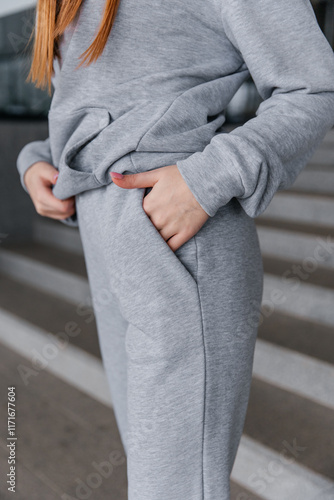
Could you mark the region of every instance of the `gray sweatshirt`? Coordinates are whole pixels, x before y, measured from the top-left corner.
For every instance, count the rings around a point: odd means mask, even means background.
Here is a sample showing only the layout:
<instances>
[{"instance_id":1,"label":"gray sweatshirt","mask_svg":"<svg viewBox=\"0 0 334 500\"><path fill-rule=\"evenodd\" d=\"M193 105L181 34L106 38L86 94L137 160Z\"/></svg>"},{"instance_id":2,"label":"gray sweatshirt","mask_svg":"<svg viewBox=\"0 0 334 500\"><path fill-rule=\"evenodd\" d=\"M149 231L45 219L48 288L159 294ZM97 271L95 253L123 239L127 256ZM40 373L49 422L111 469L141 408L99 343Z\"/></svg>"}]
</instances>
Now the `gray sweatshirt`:
<instances>
[{"instance_id":1,"label":"gray sweatshirt","mask_svg":"<svg viewBox=\"0 0 334 500\"><path fill-rule=\"evenodd\" d=\"M333 51L319 28L309 0L122 0L105 50L96 63L76 70L78 57L89 45L100 23L105 0L85 0L78 17L61 39L61 63L56 65L53 83L55 90L49 114L49 140L31 142L22 149L17 162L22 184L25 171L36 161L45 160L59 169L59 177L52 193L61 199L111 183L110 171L123 172L128 162L121 159L131 158L132 172L139 172L167 165L176 164L192 193L209 216L214 216L218 209L236 197L249 217L256 217L265 210L276 191L290 186L334 123L334 60ZM228 134L223 128L226 107L237 90L251 74L262 100L255 117ZM76 225L75 216L64 222Z\"/></svg>"}]
</instances>

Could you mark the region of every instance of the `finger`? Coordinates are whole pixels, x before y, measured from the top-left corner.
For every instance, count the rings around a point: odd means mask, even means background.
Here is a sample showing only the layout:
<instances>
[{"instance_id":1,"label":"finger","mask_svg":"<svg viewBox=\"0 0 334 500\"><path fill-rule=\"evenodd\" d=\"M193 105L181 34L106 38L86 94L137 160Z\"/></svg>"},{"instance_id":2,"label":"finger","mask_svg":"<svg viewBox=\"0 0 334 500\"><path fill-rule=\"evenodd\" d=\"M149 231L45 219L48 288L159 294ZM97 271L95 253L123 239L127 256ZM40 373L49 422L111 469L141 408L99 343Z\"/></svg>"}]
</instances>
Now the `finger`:
<instances>
[{"instance_id":1,"label":"finger","mask_svg":"<svg viewBox=\"0 0 334 500\"><path fill-rule=\"evenodd\" d=\"M44 213L43 216L47 216L46 217L58 220L63 220L68 218L75 214L75 210L62 214L54 213L52 212L48 213Z\"/></svg>"},{"instance_id":2,"label":"finger","mask_svg":"<svg viewBox=\"0 0 334 500\"><path fill-rule=\"evenodd\" d=\"M167 226L163 226L165 227L160 228L156 226L155 226L158 231L165 241L169 240L170 238L176 234L175 231L174 229L174 231L170 228Z\"/></svg>"},{"instance_id":3,"label":"finger","mask_svg":"<svg viewBox=\"0 0 334 500\"><path fill-rule=\"evenodd\" d=\"M65 200L60 200L54 196L51 189L45 187L40 189L40 193L39 198L37 202L38 208L43 210L43 212L61 215L66 214L74 210L75 212L75 198L73 197L69 198Z\"/></svg>"},{"instance_id":4,"label":"finger","mask_svg":"<svg viewBox=\"0 0 334 500\"><path fill-rule=\"evenodd\" d=\"M124 175L120 174L116 173L118 177L115 177L115 172L110 172L113 182L120 187L127 189L140 188L153 187L156 182L158 181L159 177L158 169L148 171L135 174L130 174ZM120 179L119 175L123 175Z\"/></svg>"},{"instance_id":5,"label":"finger","mask_svg":"<svg viewBox=\"0 0 334 500\"><path fill-rule=\"evenodd\" d=\"M72 215L76 212L76 210L75 206L67 206L67 207L64 205L61 210L54 210L52 207L43 205L44 204L40 204L36 207L39 214L45 216L59 219L63 219L68 217Z\"/></svg>"},{"instance_id":6,"label":"finger","mask_svg":"<svg viewBox=\"0 0 334 500\"><path fill-rule=\"evenodd\" d=\"M169 246L174 252L190 239L189 235L188 237L181 233L178 233L174 235L167 241L167 243Z\"/></svg>"},{"instance_id":7,"label":"finger","mask_svg":"<svg viewBox=\"0 0 334 500\"><path fill-rule=\"evenodd\" d=\"M55 184L57 180L59 174L58 170L51 165L48 165L44 167L42 176L43 180L45 180L49 182L51 184Z\"/></svg>"},{"instance_id":8,"label":"finger","mask_svg":"<svg viewBox=\"0 0 334 500\"><path fill-rule=\"evenodd\" d=\"M53 195L52 190L48 189L46 189L43 193L43 199L40 201L47 207L48 207L53 210L53 211L62 213L63 211L67 211L73 209L75 205L75 198L73 197L64 200L60 200Z\"/></svg>"}]
</instances>

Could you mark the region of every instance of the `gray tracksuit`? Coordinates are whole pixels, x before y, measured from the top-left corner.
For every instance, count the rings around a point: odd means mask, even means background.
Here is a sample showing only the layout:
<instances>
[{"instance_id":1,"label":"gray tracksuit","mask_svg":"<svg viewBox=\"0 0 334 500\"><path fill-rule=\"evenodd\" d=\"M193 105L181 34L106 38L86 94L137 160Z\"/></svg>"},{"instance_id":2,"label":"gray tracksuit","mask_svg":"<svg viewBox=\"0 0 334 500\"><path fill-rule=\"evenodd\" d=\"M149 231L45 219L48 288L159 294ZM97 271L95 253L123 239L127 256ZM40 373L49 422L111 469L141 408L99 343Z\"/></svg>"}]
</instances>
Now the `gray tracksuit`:
<instances>
[{"instance_id":1,"label":"gray tracksuit","mask_svg":"<svg viewBox=\"0 0 334 500\"><path fill-rule=\"evenodd\" d=\"M110 383L116 416L128 458L129 500L229 500L229 477L242 430L248 400L254 347L262 289L263 271L254 218L265 210L277 190L290 186L334 122L334 54L319 28L308 0L154 0L122 0L105 51L96 63L76 70L79 55L87 48L101 20L104 1L85 0L77 21L67 30L61 44L61 64L57 64L54 79L55 91L49 115L49 139L28 144L17 158L22 185L24 172L37 160L46 160L59 168L59 177L53 192L60 200L76 194L77 214L63 222L80 228L96 314L103 358ZM175 163L198 202L210 216L200 231L175 253L171 251L142 209L143 189L124 190L113 184L108 172L135 173ZM224 109L250 73L263 100L254 119L230 133L224 133ZM98 299L104 289L109 300Z\"/></svg>"}]
</instances>

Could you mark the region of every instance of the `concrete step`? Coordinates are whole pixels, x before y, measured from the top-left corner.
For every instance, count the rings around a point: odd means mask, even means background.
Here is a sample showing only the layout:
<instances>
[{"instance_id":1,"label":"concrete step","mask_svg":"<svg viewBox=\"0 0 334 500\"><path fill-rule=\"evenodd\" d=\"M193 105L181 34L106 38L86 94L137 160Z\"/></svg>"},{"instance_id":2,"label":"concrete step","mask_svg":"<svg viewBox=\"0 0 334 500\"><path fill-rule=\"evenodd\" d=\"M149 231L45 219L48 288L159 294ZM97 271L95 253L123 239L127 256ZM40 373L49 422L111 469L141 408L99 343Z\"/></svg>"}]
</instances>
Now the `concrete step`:
<instances>
[{"instance_id":1,"label":"concrete step","mask_svg":"<svg viewBox=\"0 0 334 500\"><path fill-rule=\"evenodd\" d=\"M334 128L332 128L332 129L328 131L320 147L323 148L323 147L327 147L334 148Z\"/></svg>"},{"instance_id":2,"label":"concrete step","mask_svg":"<svg viewBox=\"0 0 334 500\"><path fill-rule=\"evenodd\" d=\"M28 247L13 245L2 248L0 252L0 271L6 275L74 304L83 306L92 303L87 278L84 274L84 260L82 256L73 254L64 250L56 249L40 244L35 244ZM275 263L276 272L285 268L286 274L278 274L266 273L264 281L264 293L263 298L264 314L270 315L272 309L330 326L334 326L334 310L331 306L334 302L334 287L331 287L332 271L328 272L328 278L320 265L318 269L309 268L311 261L303 263L303 275L306 279L297 276L290 261L283 263ZM327 283L327 287L319 286L322 279ZM57 263L57 268L53 264L55 259ZM34 259L37 255L39 260Z\"/></svg>"},{"instance_id":3,"label":"concrete step","mask_svg":"<svg viewBox=\"0 0 334 500\"><path fill-rule=\"evenodd\" d=\"M91 303L91 299L87 277L82 275L75 274L64 269L68 265L69 253L63 250L56 250L58 267L53 266L49 247L38 244L38 251L34 252L33 246L27 250L21 247L2 248L0 252L0 271L7 276L18 280L74 304L84 306ZM289 276L277 275L266 273L264 281L264 293L263 297L265 314L270 314L272 309L299 316L302 318L317 321L321 324L334 325L334 311L331 305L334 301L334 288L327 288L312 284L312 279L303 280L293 275L292 271L288 266ZM317 281L325 274L321 271L308 274L317 276ZM83 257L76 256L77 261L82 260L82 265L84 262ZM35 260L34 256L38 255L43 262ZM77 268L82 269L81 265L77 263Z\"/></svg>"},{"instance_id":4,"label":"concrete step","mask_svg":"<svg viewBox=\"0 0 334 500\"><path fill-rule=\"evenodd\" d=\"M300 175L304 172L325 172L332 173L333 171L333 166L328 164L327 165L325 164L320 165L316 163L309 162L303 169L301 173L298 175ZM325 147L330 148L328 147L333 148L334 146L334 145L328 145Z\"/></svg>"},{"instance_id":5,"label":"concrete step","mask_svg":"<svg viewBox=\"0 0 334 500\"><path fill-rule=\"evenodd\" d=\"M5 400L7 386L14 385L20 397L20 411L18 415L18 424L21 431L20 438L20 459L18 463L18 478L16 496L19 500L55 500L59 498L93 498L97 500L113 499L126 500L127 492L126 456L122 446L115 418L110 401L103 403L97 400L93 394L88 394L86 390L82 391L56 376L47 369L41 375L34 377L26 386L17 370L18 366L24 366L28 359L0 343L0 368L1 380L0 391ZM89 489L77 490L78 485L84 483L89 486L89 475L97 472L96 465L110 460L110 455L114 460L110 473L105 476L100 476L98 489L90 488L95 497L89 494ZM250 500L264 500L259 496L232 480L231 489L231 500L239 500L243 498ZM8 453L5 442L0 438L0 461L2 470L6 470ZM6 499L7 495L5 481L0 482L0 497ZM1 421L6 422L5 405L1 406L0 413ZM2 436L6 435L5 428Z\"/></svg>"},{"instance_id":6,"label":"concrete step","mask_svg":"<svg viewBox=\"0 0 334 500\"><path fill-rule=\"evenodd\" d=\"M334 329L332 325L325 325L318 322L302 318L275 310L268 316L263 316L263 321L258 330L258 338L271 343L314 358L321 361L334 365L334 351L333 347L334 341Z\"/></svg>"},{"instance_id":7,"label":"concrete step","mask_svg":"<svg viewBox=\"0 0 334 500\"><path fill-rule=\"evenodd\" d=\"M94 314L91 304L75 304L29 285L4 275L0 275L0 308L23 320L35 325L41 331L47 332L48 340L52 339L52 335L62 337L72 329L80 331L78 335L68 336L69 343L100 359L100 350ZM272 311L265 310L263 321L259 328L259 338L303 354L334 364L333 335L334 331L332 325L324 325L320 323L280 312L276 310Z\"/></svg>"},{"instance_id":8,"label":"concrete step","mask_svg":"<svg viewBox=\"0 0 334 500\"><path fill-rule=\"evenodd\" d=\"M262 253L264 257L273 257L280 259L298 261L304 265L307 270L318 266L325 269L334 269L334 232L333 228L321 227L314 224L305 224L266 218L261 219L257 218L256 224Z\"/></svg>"},{"instance_id":9,"label":"concrete step","mask_svg":"<svg viewBox=\"0 0 334 500\"><path fill-rule=\"evenodd\" d=\"M16 254L22 258L30 261L35 260L50 267L52 266L57 268L61 271L83 277L86 277L86 268L84 258L70 251L60 249L48 244L44 244L37 242L33 242L31 243L23 243L19 244L15 243L6 243L1 246L1 254L3 252Z\"/></svg>"},{"instance_id":10,"label":"concrete step","mask_svg":"<svg viewBox=\"0 0 334 500\"><path fill-rule=\"evenodd\" d=\"M321 287L292 277L286 278L283 276L277 276L270 274L265 274L262 304L262 311L261 320L270 316L276 311L315 322L319 324L334 328L334 289Z\"/></svg>"},{"instance_id":11,"label":"concrete step","mask_svg":"<svg viewBox=\"0 0 334 500\"><path fill-rule=\"evenodd\" d=\"M57 298L52 294L16 279L0 273L0 307L4 310L22 320L34 325L41 331L47 332L48 338L50 335L61 338L65 335L71 344L100 359L100 351L95 320L94 312L91 304L76 304L58 296ZM69 335L72 331L79 333Z\"/></svg>"},{"instance_id":12,"label":"concrete step","mask_svg":"<svg viewBox=\"0 0 334 500\"><path fill-rule=\"evenodd\" d=\"M320 194L334 196L334 167L324 169L314 166L314 169L303 170L299 175L294 183L287 191L290 192L303 192L309 194Z\"/></svg>"},{"instance_id":13,"label":"concrete step","mask_svg":"<svg viewBox=\"0 0 334 500\"><path fill-rule=\"evenodd\" d=\"M316 164L320 166L324 165L328 165L334 168L334 150L333 145L330 141L326 142L321 146L323 147L318 148L318 149L310 160L311 163ZM329 145L329 147L326 146Z\"/></svg>"},{"instance_id":14,"label":"concrete step","mask_svg":"<svg viewBox=\"0 0 334 500\"><path fill-rule=\"evenodd\" d=\"M316 194L309 194L285 191L281 191L276 193L265 212L258 217L257 220L267 219L288 221L296 223L311 224L334 229L334 197Z\"/></svg>"},{"instance_id":15,"label":"concrete step","mask_svg":"<svg viewBox=\"0 0 334 500\"><path fill-rule=\"evenodd\" d=\"M257 494L264 500L332 500L334 492L334 482L304 466L296 462L296 456L301 455L299 450L295 451L293 447L297 440L290 442L283 438L281 447L279 452L261 444L244 434L241 441L237 454L231 477L240 484ZM248 500L249 496L240 496L236 500Z\"/></svg>"},{"instance_id":16,"label":"concrete step","mask_svg":"<svg viewBox=\"0 0 334 500\"><path fill-rule=\"evenodd\" d=\"M329 225L319 224L314 216L311 223L307 218L299 217L300 220L291 220L287 218L273 217L267 212L256 219L256 224L263 254L284 259L301 260L306 259L311 260L315 257L321 267L328 268L334 268L334 224ZM68 227L56 221L42 219L35 222L35 241L40 244L40 249L51 248L50 253L46 251L41 256L43 262L52 263L58 259L62 260L63 253L59 253L57 249L71 253L71 258L67 260L69 268L74 271L79 264L84 269L84 260L77 260L77 256L83 256L83 250L78 229ZM324 200L328 206L327 200L332 208L332 198L315 196L316 199ZM306 201L314 199L314 195L306 197ZM73 259L76 264L72 266ZM291 199L293 193L288 196Z\"/></svg>"},{"instance_id":17,"label":"concrete step","mask_svg":"<svg viewBox=\"0 0 334 500\"><path fill-rule=\"evenodd\" d=\"M80 235L78 228L70 227L67 226L58 221L49 218L39 217L34 221L33 228L33 238L35 242L57 248L74 253L75 254L83 255L82 245Z\"/></svg>"},{"instance_id":18,"label":"concrete step","mask_svg":"<svg viewBox=\"0 0 334 500\"><path fill-rule=\"evenodd\" d=\"M28 360L19 372L24 385L29 385L32 381L47 369L51 373L80 390L88 394L103 403L112 404L107 383L101 360L95 356L75 345L70 340L73 335L73 329L62 336L61 341L56 335L52 335L47 331L3 309L0 309L0 342L24 357Z\"/></svg>"},{"instance_id":19,"label":"concrete step","mask_svg":"<svg viewBox=\"0 0 334 500\"><path fill-rule=\"evenodd\" d=\"M19 279L23 283L28 284L73 303L90 303L90 292L86 272L84 257L65 250L38 243L26 245L19 245L15 244L7 245L3 245L0 250L0 271L8 276Z\"/></svg>"},{"instance_id":20,"label":"concrete step","mask_svg":"<svg viewBox=\"0 0 334 500\"><path fill-rule=\"evenodd\" d=\"M318 363L307 356L290 354L287 349L278 349L259 339L256 348L251 395L244 432L232 476L234 483L233 490L243 495L250 494L256 499L272 500L296 498L301 500L330 499L334 489L333 474L332 437L334 433L333 367L326 363ZM24 358L19 361L14 360L14 368L16 373L15 384L27 387L19 392L27 395L21 402L21 408L25 408L26 419L32 405L40 413L33 421L43 420L43 426L36 425L38 432L48 433L48 426L52 427L53 443L47 438L48 447L56 450L57 460L62 461L62 453L66 452L68 469L72 468L72 455L59 444L64 438L64 414L77 424L77 420L87 427L87 398L84 402L86 411L72 389L66 389L67 384L105 405L110 407L109 393L102 369L102 364L87 354L79 361L82 349L68 345L49 360L47 366L37 369L33 363L32 350L43 353L45 349L45 334L34 326L0 309L0 343ZM73 491L73 482L68 483L68 473L59 481L55 480L62 471L61 467L50 473L48 464L44 470L44 462L39 462L39 473L48 477L52 486L57 485L66 491ZM37 374L26 379L19 376L18 366L33 367ZM52 418L41 408L46 408L45 390L52 398ZM7 375L11 373L9 367L10 357L7 353L2 369ZM85 439L80 446L80 450L91 450L91 445ZM74 427L68 422L68 432L72 443ZM59 398L64 392L68 399L59 404ZM28 463L31 458L25 450L22 456ZM30 391L36 396L43 399L42 403L30 395ZM38 456L47 452L44 444ZM28 429L24 426L24 435L30 436ZM73 467L83 467L80 460ZM58 425L53 425L53 418L57 419ZM74 447L73 460L77 461ZM236 496L235 500L248 497ZM32 452L38 454L34 446ZM11 385L14 379L10 374ZM68 395L72 391L71 401ZM322 388L327 389L324 395Z\"/></svg>"},{"instance_id":21,"label":"concrete step","mask_svg":"<svg viewBox=\"0 0 334 500\"><path fill-rule=\"evenodd\" d=\"M334 290L334 268L322 267L322 263L312 256L299 260L291 260L284 258L279 258L267 255L263 255L264 272L268 275L269 274L277 276L288 281L296 288L299 284L303 282Z\"/></svg>"},{"instance_id":22,"label":"concrete step","mask_svg":"<svg viewBox=\"0 0 334 500\"><path fill-rule=\"evenodd\" d=\"M88 385L81 390L63 381L59 375L55 376L47 369L30 378L27 384L23 380L18 369L29 365L28 359L1 342L0 347L0 382L1 399L4 403L7 399L7 387L15 386L17 398L17 454L18 460L17 491L13 496L19 500L41 500L91 498L95 500L113 499L126 500L127 492L126 460L112 408L97 399L94 394L88 394ZM3 403L0 409L0 452L1 470L4 475L9 467L7 463L8 451L6 439L7 407ZM113 467L107 475L96 477L97 470L93 465L110 460L114 457ZM85 491L75 489L83 482L88 485L92 472L99 483L98 488ZM12 498L6 488L6 483L4 479L0 483L0 496L3 500ZM90 369L89 362L86 367L81 366L81 374L85 376L85 371ZM95 381L98 388L98 377ZM13 335L20 332L14 330ZM94 476L92 482L94 486Z\"/></svg>"},{"instance_id":23,"label":"concrete step","mask_svg":"<svg viewBox=\"0 0 334 500\"><path fill-rule=\"evenodd\" d=\"M334 409L334 366L329 363L320 361L310 356L307 356L284 347L277 346L258 338L256 345L254 361L253 375L268 384L285 390L300 396L330 409Z\"/></svg>"},{"instance_id":24,"label":"concrete step","mask_svg":"<svg viewBox=\"0 0 334 500\"><path fill-rule=\"evenodd\" d=\"M278 453L285 447L288 452L289 446L284 446L283 440L292 447L294 440L300 450L296 452L295 460L300 464L332 480L334 479L334 459L332 451L334 443L334 429L333 410L299 395L272 385L256 377L253 377L250 398L244 430L244 433L258 443L265 446Z\"/></svg>"}]
</instances>

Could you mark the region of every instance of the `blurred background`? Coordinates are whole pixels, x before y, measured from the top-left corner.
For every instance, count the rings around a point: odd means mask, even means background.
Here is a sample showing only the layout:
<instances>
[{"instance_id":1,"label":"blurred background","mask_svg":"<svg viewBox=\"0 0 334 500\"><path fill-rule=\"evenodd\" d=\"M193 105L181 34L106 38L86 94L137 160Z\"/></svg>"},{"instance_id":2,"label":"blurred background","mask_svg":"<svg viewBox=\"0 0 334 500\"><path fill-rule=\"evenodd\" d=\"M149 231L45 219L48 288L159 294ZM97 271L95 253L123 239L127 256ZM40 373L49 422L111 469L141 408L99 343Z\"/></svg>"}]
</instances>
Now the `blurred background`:
<instances>
[{"instance_id":1,"label":"blurred background","mask_svg":"<svg viewBox=\"0 0 334 500\"><path fill-rule=\"evenodd\" d=\"M85 266L78 230L37 215L30 199L22 188L16 168L17 155L25 143L48 137L47 116L51 97L25 81L29 70L29 52L27 45L33 27L35 2L31 0L0 0L0 284L0 395L1 399L0 438L0 498L10 498L6 483L8 470L7 425L7 388L15 385L17 397L18 474L16 498L25 500L89 498L126 500L126 464L103 371ZM266 211L256 221L263 256L265 279L261 321L255 355L251 395L244 432L232 476L232 500L334 500L334 130L331 130L291 189L277 193ZM253 117L261 100L250 78L239 90L227 109L227 129L233 129ZM313 0L312 4L319 24L330 44L334 48L334 0ZM112 454L118 452L118 462Z\"/></svg>"}]
</instances>

